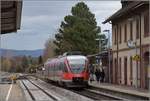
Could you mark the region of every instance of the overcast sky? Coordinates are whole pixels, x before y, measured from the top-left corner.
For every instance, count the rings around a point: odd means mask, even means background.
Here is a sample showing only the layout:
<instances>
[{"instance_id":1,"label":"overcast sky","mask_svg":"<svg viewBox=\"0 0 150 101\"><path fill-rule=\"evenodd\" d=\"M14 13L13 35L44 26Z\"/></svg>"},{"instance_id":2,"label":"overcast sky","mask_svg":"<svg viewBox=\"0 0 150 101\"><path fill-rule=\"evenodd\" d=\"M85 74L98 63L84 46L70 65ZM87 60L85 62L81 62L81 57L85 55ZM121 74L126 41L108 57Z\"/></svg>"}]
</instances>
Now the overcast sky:
<instances>
[{"instance_id":1,"label":"overcast sky","mask_svg":"<svg viewBox=\"0 0 150 101\"><path fill-rule=\"evenodd\" d=\"M21 29L16 33L7 34L1 35L1 48L13 49L20 50L26 50L43 49L45 43L48 38L54 38L54 35L59 27L61 22L65 16L70 14L71 8L73 6L78 2L76 1L60 1L62 0L56 1L29 1L29 0L23 2L22 15L21 25ZM100 26L102 30L107 29L111 29L111 25L107 24L103 25L102 22L108 17L114 13L121 8L121 6L120 1L86 1L85 3L87 4L91 11L91 12L95 14L96 19L98 26Z\"/></svg>"}]
</instances>

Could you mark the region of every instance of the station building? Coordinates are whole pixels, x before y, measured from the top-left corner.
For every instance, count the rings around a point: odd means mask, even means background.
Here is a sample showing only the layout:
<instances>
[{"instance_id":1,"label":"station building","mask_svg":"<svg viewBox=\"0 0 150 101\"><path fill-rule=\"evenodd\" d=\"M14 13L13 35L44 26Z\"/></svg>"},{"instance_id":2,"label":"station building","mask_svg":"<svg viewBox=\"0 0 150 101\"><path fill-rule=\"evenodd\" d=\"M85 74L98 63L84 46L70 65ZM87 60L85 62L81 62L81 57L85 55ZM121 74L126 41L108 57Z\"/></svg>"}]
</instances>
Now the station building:
<instances>
[{"instance_id":1,"label":"station building","mask_svg":"<svg viewBox=\"0 0 150 101\"><path fill-rule=\"evenodd\" d=\"M15 0L17 1L13 0L9 1L11 0L2 0L1 2L0 0L1 15L0 20L1 18L1 30L0 28L1 34L5 34L15 32L17 32L18 29L20 29L21 23L22 5L22 0Z\"/></svg>"},{"instance_id":2,"label":"station building","mask_svg":"<svg viewBox=\"0 0 150 101\"><path fill-rule=\"evenodd\" d=\"M122 8L115 13L104 21L103 23L108 23L108 22L112 24L112 59L113 63L112 72L112 83L122 85L131 86L139 88L147 89L150 88L150 40L149 21L149 1L121 1L122 5ZM134 57L139 57L137 58Z\"/></svg>"}]
</instances>

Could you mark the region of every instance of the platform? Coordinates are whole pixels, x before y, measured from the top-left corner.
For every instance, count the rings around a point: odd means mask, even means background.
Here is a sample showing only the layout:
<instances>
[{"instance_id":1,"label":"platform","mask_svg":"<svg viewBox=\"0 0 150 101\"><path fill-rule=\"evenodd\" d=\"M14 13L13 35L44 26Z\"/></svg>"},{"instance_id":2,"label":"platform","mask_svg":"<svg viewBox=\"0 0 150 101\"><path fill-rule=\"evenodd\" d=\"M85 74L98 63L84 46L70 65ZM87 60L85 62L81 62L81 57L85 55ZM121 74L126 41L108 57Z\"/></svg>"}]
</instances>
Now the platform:
<instances>
[{"instance_id":1,"label":"platform","mask_svg":"<svg viewBox=\"0 0 150 101\"><path fill-rule=\"evenodd\" d=\"M94 87L106 89L118 92L127 93L128 94L135 95L139 96L146 97L150 98L150 91L144 89L140 89L132 87L121 85L117 85L106 83L99 83L95 81L91 82L93 83L89 83L89 85Z\"/></svg>"}]
</instances>

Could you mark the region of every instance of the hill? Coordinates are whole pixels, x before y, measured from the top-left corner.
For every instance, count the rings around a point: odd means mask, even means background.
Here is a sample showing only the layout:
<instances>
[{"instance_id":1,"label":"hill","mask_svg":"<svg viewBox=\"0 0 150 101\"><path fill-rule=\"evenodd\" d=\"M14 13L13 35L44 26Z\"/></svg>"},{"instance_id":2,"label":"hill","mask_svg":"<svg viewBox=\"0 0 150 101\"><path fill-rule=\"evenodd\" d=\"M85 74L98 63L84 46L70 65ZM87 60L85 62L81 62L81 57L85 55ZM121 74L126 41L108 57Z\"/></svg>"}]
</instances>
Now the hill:
<instances>
[{"instance_id":1,"label":"hill","mask_svg":"<svg viewBox=\"0 0 150 101\"><path fill-rule=\"evenodd\" d=\"M24 56L24 55L28 56L37 57L41 55L43 55L43 49L31 50L20 50L6 49L0 49L0 56L8 57L9 55L9 57L16 56Z\"/></svg>"}]
</instances>

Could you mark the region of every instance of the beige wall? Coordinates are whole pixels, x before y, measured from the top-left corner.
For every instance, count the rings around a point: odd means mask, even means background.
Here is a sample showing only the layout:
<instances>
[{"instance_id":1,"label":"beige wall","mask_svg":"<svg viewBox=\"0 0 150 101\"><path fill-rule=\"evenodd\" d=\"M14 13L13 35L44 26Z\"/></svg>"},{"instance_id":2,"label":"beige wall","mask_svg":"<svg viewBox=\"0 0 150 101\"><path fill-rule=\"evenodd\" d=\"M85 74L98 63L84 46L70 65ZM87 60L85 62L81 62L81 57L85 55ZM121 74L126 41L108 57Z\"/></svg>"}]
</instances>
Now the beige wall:
<instances>
[{"instance_id":1,"label":"beige wall","mask_svg":"<svg viewBox=\"0 0 150 101\"><path fill-rule=\"evenodd\" d=\"M121 38L122 40L121 45L119 42L119 47L118 45L119 49L121 49L128 48L127 43L128 42L124 42L124 26L126 22L127 26L127 41L130 40L130 22L129 24L130 20L129 22L127 19L123 20L122 22L118 23L117 22L118 26L121 26L121 36L122 34ZM141 41L142 45L150 44L150 40L149 42L150 39L150 35L149 37L144 37L144 11L141 15ZM132 28L133 32L133 39L134 43L136 40L137 42L138 47L140 44L140 39L136 39L136 18L139 16L133 16L133 21L132 19L133 26L133 30ZM117 28L116 25L113 25L112 30L112 34L113 32L112 37L112 50L116 50L117 49L117 45L114 45L115 35L114 37L115 33L114 35L115 31L115 28ZM118 37L119 39L119 35L118 33Z\"/></svg>"},{"instance_id":2,"label":"beige wall","mask_svg":"<svg viewBox=\"0 0 150 101\"><path fill-rule=\"evenodd\" d=\"M124 20L119 23L117 23L119 27L120 25L121 27L121 44L119 43L119 39L118 40L118 50L119 48L118 57L118 68L120 68L119 65L119 59L121 56L121 84L122 84L126 83L124 81L124 57L127 57L127 85L131 85L131 81L132 81L132 85L135 86L136 86L137 82L138 82L138 84L137 86L140 86L140 69L139 71L140 67L140 63L138 61L138 70L137 69L137 62L135 61L132 62L133 70L132 68L133 73L132 71L132 76L133 80L130 80L130 57L135 55L136 54L136 50L134 49L129 49L127 45L127 42L124 42L124 26L126 22L127 26L127 41L130 40L130 24L128 20L126 19ZM141 17L141 44L144 45L150 44L150 36L148 37L144 37L144 12L142 12ZM133 41L137 43L137 46L141 45L140 44L140 38L138 39L136 39L136 18L139 16L134 16L132 17L133 25ZM114 46L115 36L115 31L116 25L112 25L112 49L113 51L117 50L117 44L115 45ZM116 57L117 60L117 52L113 52L113 62ZM140 54L140 50L139 47L137 50L137 54ZM115 67L114 62L113 63L113 67ZM137 76L138 74L138 81L137 80ZM120 79L118 76L117 80ZM122 50L122 49L126 49L127 50ZM118 33L118 39L119 37L119 35ZM139 72L137 74L137 71Z\"/></svg>"}]
</instances>

